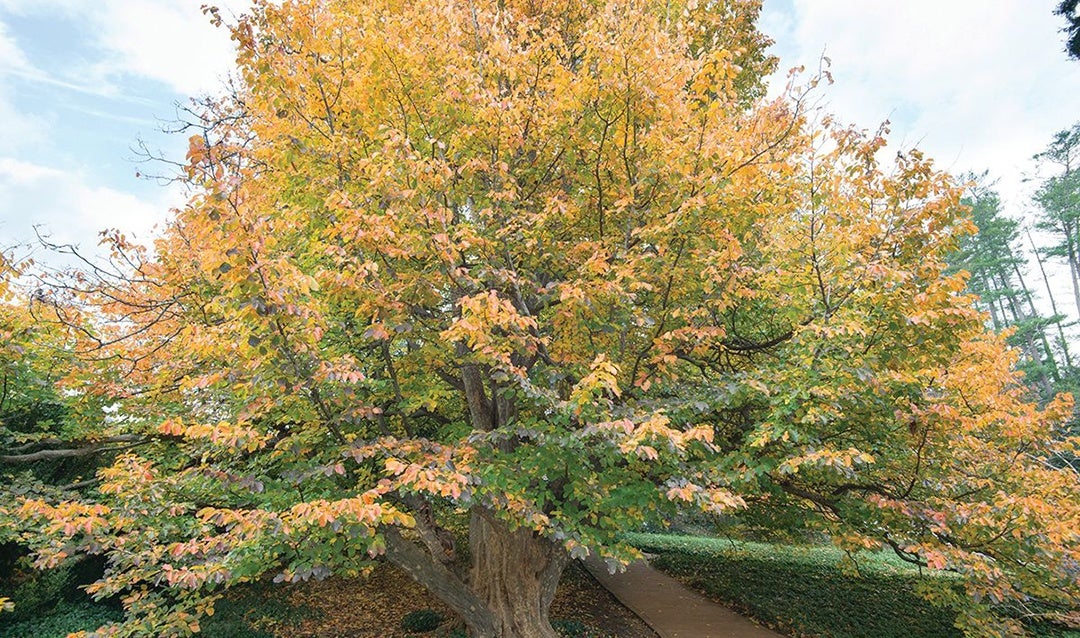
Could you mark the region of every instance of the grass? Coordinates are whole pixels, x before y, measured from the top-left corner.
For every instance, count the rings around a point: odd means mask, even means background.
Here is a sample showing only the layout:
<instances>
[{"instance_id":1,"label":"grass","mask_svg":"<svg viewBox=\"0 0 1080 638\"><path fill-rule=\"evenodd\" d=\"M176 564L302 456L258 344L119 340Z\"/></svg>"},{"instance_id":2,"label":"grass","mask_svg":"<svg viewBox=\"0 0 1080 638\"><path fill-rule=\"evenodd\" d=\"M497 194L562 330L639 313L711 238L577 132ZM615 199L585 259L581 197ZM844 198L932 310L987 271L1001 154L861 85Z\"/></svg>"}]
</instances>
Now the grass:
<instances>
[{"instance_id":1,"label":"grass","mask_svg":"<svg viewBox=\"0 0 1080 638\"><path fill-rule=\"evenodd\" d=\"M962 635L954 626L955 615L950 610L932 606L915 592L918 581L943 576L921 574L917 568L886 552L863 552L853 557L833 546L800 546L734 541L718 538L656 534L630 534L628 540L643 551L658 555L653 564L660 569L681 578L706 595L727 603L767 624L792 634L836 638L957 638ZM1050 626L1031 627L1039 638L1080 638L1080 633Z\"/></svg>"},{"instance_id":2,"label":"grass","mask_svg":"<svg viewBox=\"0 0 1080 638\"><path fill-rule=\"evenodd\" d=\"M745 555L801 564L836 565L849 556L841 549L828 545L798 545L736 540L709 536L637 533L626 536L638 548L651 553L682 551L705 555L722 555L726 556ZM855 555L859 570L881 573L918 573L917 567L901 559L891 552L865 551Z\"/></svg>"}]
</instances>

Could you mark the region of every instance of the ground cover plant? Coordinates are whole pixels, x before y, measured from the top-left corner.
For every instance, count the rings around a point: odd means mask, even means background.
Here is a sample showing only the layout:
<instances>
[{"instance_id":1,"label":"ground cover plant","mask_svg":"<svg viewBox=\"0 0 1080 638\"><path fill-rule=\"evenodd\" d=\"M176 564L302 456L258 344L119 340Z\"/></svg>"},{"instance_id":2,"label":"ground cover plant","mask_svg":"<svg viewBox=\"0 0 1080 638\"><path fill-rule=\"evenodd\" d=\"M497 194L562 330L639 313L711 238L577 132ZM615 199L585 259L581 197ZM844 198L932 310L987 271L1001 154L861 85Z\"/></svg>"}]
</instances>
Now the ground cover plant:
<instances>
[{"instance_id":1,"label":"ground cover plant","mask_svg":"<svg viewBox=\"0 0 1080 638\"><path fill-rule=\"evenodd\" d=\"M1029 402L1004 337L990 333L946 260L971 227L958 184L914 149L883 158L884 133L845 126L809 106L821 76L799 79L780 97L764 100L763 76L775 66L755 25L757 2L362 0L261 1L228 27L240 51L231 90L197 109L182 177L191 193L151 251L106 234L114 262L52 279L2 307L0 318L43 324L73 358L61 386L71 417L57 432L3 432L3 466L90 454L105 464L90 478L63 486L22 478L0 488L0 538L26 546L42 569L88 553L108 560L90 594L123 601L126 620L98 632L111 637L194 633L229 588L267 580L300 584L334 575L353 578L387 559L431 591L480 638L554 638L548 611L569 560L595 552L613 565L637 555L621 534L688 508L741 515L762 525L815 530L850 548L887 548L929 570L950 570L953 581L923 593L954 609L965 633L994 637L1022 628L996 609L1034 599L1068 608L1079 596L1080 487L1073 470L1046 461L1076 449L1060 429L1071 414L1071 397L1059 395L1041 408ZM467 519L466 543L455 543L446 520ZM5 363L18 357L15 347L2 343Z\"/></svg>"},{"instance_id":2,"label":"ground cover plant","mask_svg":"<svg viewBox=\"0 0 1080 638\"><path fill-rule=\"evenodd\" d=\"M794 545L781 543L739 541L725 538L664 534L630 534L627 539L645 552L656 555L652 565L679 578L701 592L734 607L768 625L793 635L841 638L910 638L951 638L963 635L955 625L955 611L929 603L921 593L929 580L952 579L946 572L922 570L886 551L849 553L831 545L813 544ZM1028 631L1049 638L1078 638L1080 633L1059 623L1027 619Z\"/></svg>"}]
</instances>

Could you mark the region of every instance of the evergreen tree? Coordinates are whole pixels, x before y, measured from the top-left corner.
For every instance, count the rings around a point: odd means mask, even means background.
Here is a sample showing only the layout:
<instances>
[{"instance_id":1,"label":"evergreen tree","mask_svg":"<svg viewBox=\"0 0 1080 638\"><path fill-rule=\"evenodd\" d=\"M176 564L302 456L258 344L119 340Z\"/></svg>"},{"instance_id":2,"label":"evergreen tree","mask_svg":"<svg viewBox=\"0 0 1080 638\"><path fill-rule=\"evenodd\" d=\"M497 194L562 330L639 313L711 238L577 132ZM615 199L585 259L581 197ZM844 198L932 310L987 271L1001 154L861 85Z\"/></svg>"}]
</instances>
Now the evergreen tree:
<instances>
[{"instance_id":1,"label":"evergreen tree","mask_svg":"<svg viewBox=\"0 0 1080 638\"><path fill-rule=\"evenodd\" d=\"M1033 293L1024 279L1023 269L1027 261L1018 245L1020 238L1020 227L1017 221L1003 215L999 195L986 181L986 173L972 178L972 184L962 202L970 209L972 222L979 228L978 232L962 239L950 265L953 270L963 270L969 273L968 290L980 297L977 306L987 313L992 327L996 331L1011 329L1010 343L1024 355L1020 366L1025 372L1030 386L1044 398L1050 398L1062 379L1062 370L1072 366L1062 324L1066 318L1055 311L1052 317L1042 317L1035 305ZM1053 344L1046 330L1055 324L1058 328L1059 339Z\"/></svg>"},{"instance_id":2,"label":"evergreen tree","mask_svg":"<svg viewBox=\"0 0 1080 638\"><path fill-rule=\"evenodd\" d=\"M1066 18L1067 26L1062 30L1067 33L1066 50L1070 56L1076 59L1080 59L1080 0L1062 0L1055 12L1057 14Z\"/></svg>"}]
</instances>

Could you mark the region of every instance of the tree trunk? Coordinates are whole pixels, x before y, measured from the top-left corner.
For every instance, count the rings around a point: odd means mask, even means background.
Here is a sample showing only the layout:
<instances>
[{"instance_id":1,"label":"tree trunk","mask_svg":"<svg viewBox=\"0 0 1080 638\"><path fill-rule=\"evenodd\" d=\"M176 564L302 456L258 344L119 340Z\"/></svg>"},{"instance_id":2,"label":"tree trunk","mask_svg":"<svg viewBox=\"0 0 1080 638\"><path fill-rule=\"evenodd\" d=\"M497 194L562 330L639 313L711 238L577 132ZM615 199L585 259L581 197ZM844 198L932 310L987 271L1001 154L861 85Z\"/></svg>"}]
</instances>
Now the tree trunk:
<instances>
[{"instance_id":1,"label":"tree trunk","mask_svg":"<svg viewBox=\"0 0 1080 638\"><path fill-rule=\"evenodd\" d=\"M526 529L511 530L488 512L478 507L472 510L470 522L470 545L472 564L470 587L480 599L484 600L494 619L496 632L492 638L558 638L549 621L548 611L562 572L568 562L568 556L562 548ZM476 629L469 627L476 638L483 638Z\"/></svg>"},{"instance_id":2,"label":"tree trunk","mask_svg":"<svg viewBox=\"0 0 1080 638\"><path fill-rule=\"evenodd\" d=\"M1068 342L1065 335L1057 306L1051 285L1038 249L1033 240L1030 231L1025 231L1033 252L1035 258L1042 276L1054 317L1065 362L1066 370L1071 371L1073 366L1068 346Z\"/></svg>"},{"instance_id":3,"label":"tree trunk","mask_svg":"<svg viewBox=\"0 0 1080 638\"><path fill-rule=\"evenodd\" d=\"M467 582L430 554L423 545L408 540L393 526L382 531L387 543L387 558L451 607L464 621L472 638L558 638L549 621L548 612L563 570L570 560L562 547L525 529L512 530L489 511L475 506L471 512L469 535L471 556L471 572Z\"/></svg>"},{"instance_id":4,"label":"tree trunk","mask_svg":"<svg viewBox=\"0 0 1080 638\"><path fill-rule=\"evenodd\" d=\"M382 531L387 544L386 556L388 560L406 572L410 577L448 605L466 622L475 638L498 638L496 621L484 601L446 565L432 557L425 549L403 537L396 527L389 527Z\"/></svg>"},{"instance_id":5,"label":"tree trunk","mask_svg":"<svg viewBox=\"0 0 1080 638\"><path fill-rule=\"evenodd\" d=\"M999 318L998 300L993 298L995 291L988 282L984 279L985 301L989 308L994 332L999 332L1005 327L1003 319Z\"/></svg>"},{"instance_id":6,"label":"tree trunk","mask_svg":"<svg viewBox=\"0 0 1080 638\"><path fill-rule=\"evenodd\" d=\"M1054 383L1060 383L1061 379L1059 369L1058 362L1046 333L1046 326L1041 323L1041 317L1034 303L1033 295L1031 291L1027 286L1017 261L1013 261L1013 268L1018 280L1022 294L1027 303L1030 318L1039 322L1038 331L1038 335L1044 352L1046 356L1046 361L1050 368L1050 373L1053 379Z\"/></svg>"},{"instance_id":7,"label":"tree trunk","mask_svg":"<svg viewBox=\"0 0 1080 638\"><path fill-rule=\"evenodd\" d=\"M1074 297L1078 313L1080 313L1080 264L1070 231L1067 226L1065 230L1066 235L1067 255L1070 271Z\"/></svg>"}]
</instances>

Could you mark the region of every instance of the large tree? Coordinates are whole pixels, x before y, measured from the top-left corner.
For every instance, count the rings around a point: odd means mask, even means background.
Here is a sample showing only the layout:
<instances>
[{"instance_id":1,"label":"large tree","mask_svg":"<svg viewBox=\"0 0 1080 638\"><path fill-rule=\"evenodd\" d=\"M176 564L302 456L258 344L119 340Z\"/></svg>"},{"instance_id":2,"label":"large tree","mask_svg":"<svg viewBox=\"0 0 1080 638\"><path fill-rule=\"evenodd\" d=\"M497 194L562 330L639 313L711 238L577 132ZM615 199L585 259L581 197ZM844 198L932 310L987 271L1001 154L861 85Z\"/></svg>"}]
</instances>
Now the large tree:
<instances>
[{"instance_id":1,"label":"large tree","mask_svg":"<svg viewBox=\"0 0 1080 638\"><path fill-rule=\"evenodd\" d=\"M884 139L807 112L801 88L762 102L762 76L774 66L754 25L760 3L737 0L711 2L298 0L260 3L231 29L240 51L233 93L209 102L192 135L185 178L193 193L150 254L113 237L115 259L127 267L80 274L57 289L54 314L83 360L67 380L67 395L111 407L107 417L80 421L95 437L140 436L151 442L100 472L101 485L75 499L23 498L0 512L0 521L35 546L42 566L85 552L108 554L110 570L91 592L123 595L131 617L115 635L173 635L193 630L222 587L264 577L290 581L361 571L383 556L449 603L477 637L552 637L547 609L566 561L595 552L616 564L635 555L619 534L687 506L821 528L846 547L890 547L908 560L957 576L933 581L926 592L962 609L961 622L974 635L1000 635L990 603L1076 602L1080 489L1075 476L1046 461L1064 445L1052 432L1071 410L1067 396L1040 410L1026 402L1003 339L987 332L960 275L945 275L945 259L969 226L954 183L914 150L886 168L877 162ZM467 520L468 547L456 547L446 521Z\"/></svg>"}]
</instances>

